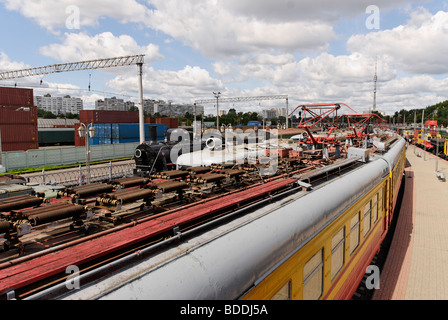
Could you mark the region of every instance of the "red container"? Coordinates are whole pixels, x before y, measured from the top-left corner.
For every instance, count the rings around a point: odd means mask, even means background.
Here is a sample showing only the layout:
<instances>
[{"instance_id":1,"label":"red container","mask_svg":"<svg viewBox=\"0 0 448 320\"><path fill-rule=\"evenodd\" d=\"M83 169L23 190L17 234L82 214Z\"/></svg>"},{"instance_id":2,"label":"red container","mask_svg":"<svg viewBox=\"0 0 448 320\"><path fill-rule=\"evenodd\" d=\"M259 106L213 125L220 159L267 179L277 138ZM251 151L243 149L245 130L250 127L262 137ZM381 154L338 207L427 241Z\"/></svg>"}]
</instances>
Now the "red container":
<instances>
[{"instance_id":1,"label":"red container","mask_svg":"<svg viewBox=\"0 0 448 320\"><path fill-rule=\"evenodd\" d=\"M37 127L33 125L27 124L16 124L12 125L2 124L0 126L1 134L1 138L3 143L29 142L33 142L38 141Z\"/></svg>"},{"instance_id":2,"label":"red container","mask_svg":"<svg viewBox=\"0 0 448 320\"><path fill-rule=\"evenodd\" d=\"M33 89L29 89L10 87L0 87L0 106L20 106L18 107L25 106L34 106L33 93Z\"/></svg>"},{"instance_id":3,"label":"red container","mask_svg":"<svg viewBox=\"0 0 448 320\"><path fill-rule=\"evenodd\" d=\"M2 152L20 151L24 151L32 149L38 149L39 147L38 142L16 142L18 143L10 142L2 142Z\"/></svg>"},{"instance_id":4,"label":"red container","mask_svg":"<svg viewBox=\"0 0 448 320\"><path fill-rule=\"evenodd\" d=\"M139 111L118 111L96 110L81 110L80 113L80 122L87 124L88 123L139 123Z\"/></svg>"},{"instance_id":5,"label":"red container","mask_svg":"<svg viewBox=\"0 0 448 320\"><path fill-rule=\"evenodd\" d=\"M169 127L170 128L178 128L178 119L176 118L171 118L171 123Z\"/></svg>"},{"instance_id":6,"label":"red container","mask_svg":"<svg viewBox=\"0 0 448 320\"><path fill-rule=\"evenodd\" d=\"M37 107L30 106L19 107L15 106L13 107L0 107L0 127L2 147L2 152L13 151L24 151L30 149L38 149Z\"/></svg>"},{"instance_id":7,"label":"red container","mask_svg":"<svg viewBox=\"0 0 448 320\"><path fill-rule=\"evenodd\" d=\"M78 130L79 126L80 128L80 123L76 123L74 128L75 132L75 145L76 147L85 146L85 138L80 138Z\"/></svg>"},{"instance_id":8,"label":"red container","mask_svg":"<svg viewBox=\"0 0 448 320\"><path fill-rule=\"evenodd\" d=\"M176 118L155 118L154 121L157 124L165 124L167 125L167 129L176 128L178 128L178 119Z\"/></svg>"},{"instance_id":9,"label":"red container","mask_svg":"<svg viewBox=\"0 0 448 320\"><path fill-rule=\"evenodd\" d=\"M32 124L37 126L37 107L32 106L30 107L6 107L0 106L0 124Z\"/></svg>"}]
</instances>

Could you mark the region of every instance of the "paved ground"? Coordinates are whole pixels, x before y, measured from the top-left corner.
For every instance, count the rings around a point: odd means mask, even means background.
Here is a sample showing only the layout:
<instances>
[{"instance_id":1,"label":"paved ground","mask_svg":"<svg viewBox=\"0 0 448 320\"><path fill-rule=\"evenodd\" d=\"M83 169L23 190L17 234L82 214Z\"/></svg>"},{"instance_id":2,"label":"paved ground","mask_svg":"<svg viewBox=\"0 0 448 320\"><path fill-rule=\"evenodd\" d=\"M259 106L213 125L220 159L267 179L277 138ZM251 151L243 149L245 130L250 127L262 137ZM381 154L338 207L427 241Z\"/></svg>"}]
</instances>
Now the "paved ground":
<instances>
[{"instance_id":1,"label":"paved ground","mask_svg":"<svg viewBox=\"0 0 448 320\"><path fill-rule=\"evenodd\" d=\"M440 181L435 174L436 168L436 158L432 155L410 145L407 151L407 167L405 171L406 179L404 197L395 232L387 259L381 275L380 289L376 291L373 297L374 300L443 300L448 299L448 207L445 202L448 198L448 182ZM439 158L437 166L439 171L444 173L448 178L448 162ZM421 157L417 156L421 152Z\"/></svg>"}]
</instances>

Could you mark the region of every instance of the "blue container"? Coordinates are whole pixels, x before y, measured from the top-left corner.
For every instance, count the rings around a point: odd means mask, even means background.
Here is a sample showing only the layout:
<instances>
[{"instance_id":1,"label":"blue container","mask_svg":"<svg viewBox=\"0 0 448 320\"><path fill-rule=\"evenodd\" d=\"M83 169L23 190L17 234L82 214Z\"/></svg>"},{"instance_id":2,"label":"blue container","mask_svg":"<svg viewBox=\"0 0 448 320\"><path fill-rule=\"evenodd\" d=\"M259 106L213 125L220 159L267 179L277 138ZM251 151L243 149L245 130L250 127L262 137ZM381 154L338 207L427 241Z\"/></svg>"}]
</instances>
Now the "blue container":
<instances>
[{"instance_id":1,"label":"blue container","mask_svg":"<svg viewBox=\"0 0 448 320\"><path fill-rule=\"evenodd\" d=\"M119 139L129 139L138 138L139 136L139 124L131 123L126 123L122 124L119 124Z\"/></svg>"},{"instance_id":2,"label":"blue container","mask_svg":"<svg viewBox=\"0 0 448 320\"><path fill-rule=\"evenodd\" d=\"M104 129L103 124L98 124L98 123L93 125L95 130L95 136L96 138L100 138L104 137Z\"/></svg>"},{"instance_id":3,"label":"blue container","mask_svg":"<svg viewBox=\"0 0 448 320\"><path fill-rule=\"evenodd\" d=\"M112 137L112 135L111 124L109 123L105 124L103 124L104 136L106 138L111 139Z\"/></svg>"},{"instance_id":4,"label":"blue container","mask_svg":"<svg viewBox=\"0 0 448 320\"><path fill-rule=\"evenodd\" d=\"M98 145L99 143L99 138L95 137L96 138L91 139L93 138L89 138L89 145Z\"/></svg>"},{"instance_id":5,"label":"blue container","mask_svg":"<svg viewBox=\"0 0 448 320\"><path fill-rule=\"evenodd\" d=\"M122 124L111 124L111 134L109 137L107 134L109 129L102 127L101 130L107 133L104 136L104 133L101 137L124 140L122 139L132 139L132 143L134 140L139 141L140 136L139 123L124 123ZM167 124L145 124L144 128L145 136L145 141L149 141L149 127L157 127L157 140L164 140L167 133Z\"/></svg>"},{"instance_id":6,"label":"blue container","mask_svg":"<svg viewBox=\"0 0 448 320\"><path fill-rule=\"evenodd\" d=\"M140 138L135 138L121 139L120 137L119 142L120 143L133 143L141 141L138 139Z\"/></svg>"},{"instance_id":7,"label":"blue container","mask_svg":"<svg viewBox=\"0 0 448 320\"><path fill-rule=\"evenodd\" d=\"M158 127L157 128L157 140L159 140L159 138L164 139L167 133L167 125L165 124L145 124L145 141L149 141L149 127L154 126Z\"/></svg>"},{"instance_id":8,"label":"blue container","mask_svg":"<svg viewBox=\"0 0 448 320\"><path fill-rule=\"evenodd\" d=\"M119 124L115 123L114 123L112 124L111 125L111 138L114 139L119 139L120 135L120 128Z\"/></svg>"}]
</instances>

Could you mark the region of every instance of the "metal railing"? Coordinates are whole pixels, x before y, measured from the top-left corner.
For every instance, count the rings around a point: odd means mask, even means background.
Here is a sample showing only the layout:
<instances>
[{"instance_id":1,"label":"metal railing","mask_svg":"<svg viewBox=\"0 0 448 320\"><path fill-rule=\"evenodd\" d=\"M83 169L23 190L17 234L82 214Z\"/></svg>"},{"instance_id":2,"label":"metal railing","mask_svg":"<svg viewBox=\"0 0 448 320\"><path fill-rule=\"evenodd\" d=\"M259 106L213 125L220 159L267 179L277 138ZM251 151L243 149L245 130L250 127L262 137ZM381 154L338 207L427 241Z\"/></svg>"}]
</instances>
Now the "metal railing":
<instances>
[{"instance_id":1,"label":"metal railing","mask_svg":"<svg viewBox=\"0 0 448 320\"><path fill-rule=\"evenodd\" d=\"M80 166L76 169L70 169L49 171L41 170L43 172L24 175L21 175L30 183L46 184L55 185L60 185L69 186L86 184L87 180L86 179L87 174L86 167ZM114 164L110 161L109 164L103 165L98 165L90 168L91 183L132 176L135 167L135 163L124 163Z\"/></svg>"}]
</instances>

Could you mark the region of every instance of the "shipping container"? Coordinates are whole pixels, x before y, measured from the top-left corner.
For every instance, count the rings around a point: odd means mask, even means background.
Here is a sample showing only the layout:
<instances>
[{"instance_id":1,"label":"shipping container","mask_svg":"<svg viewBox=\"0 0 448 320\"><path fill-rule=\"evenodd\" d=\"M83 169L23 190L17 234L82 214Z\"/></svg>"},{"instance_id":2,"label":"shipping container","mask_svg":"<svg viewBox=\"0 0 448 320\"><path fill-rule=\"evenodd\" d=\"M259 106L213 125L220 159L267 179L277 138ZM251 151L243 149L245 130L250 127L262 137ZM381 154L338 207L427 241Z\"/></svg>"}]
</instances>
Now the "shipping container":
<instances>
[{"instance_id":1,"label":"shipping container","mask_svg":"<svg viewBox=\"0 0 448 320\"><path fill-rule=\"evenodd\" d=\"M78 124L75 124L75 133L74 131L75 139L75 146L77 147L81 146L85 146L85 140L84 138L80 138L78 130L80 126L80 123L76 123Z\"/></svg>"},{"instance_id":2,"label":"shipping container","mask_svg":"<svg viewBox=\"0 0 448 320\"><path fill-rule=\"evenodd\" d=\"M0 124L31 124L37 126L37 107L32 106L30 107L16 107L0 106Z\"/></svg>"},{"instance_id":3,"label":"shipping container","mask_svg":"<svg viewBox=\"0 0 448 320\"><path fill-rule=\"evenodd\" d=\"M145 140L148 141L149 141L149 127L152 126L156 126L157 128L157 140L161 140L165 138L167 131L167 125L165 124L145 124Z\"/></svg>"},{"instance_id":4,"label":"shipping container","mask_svg":"<svg viewBox=\"0 0 448 320\"><path fill-rule=\"evenodd\" d=\"M119 139L119 143L136 143L140 142L139 139L140 138L131 138L129 139Z\"/></svg>"},{"instance_id":5,"label":"shipping container","mask_svg":"<svg viewBox=\"0 0 448 320\"><path fill-rule=\"evenodd\" d=\"M0 106L23 107L30 107L34 105L33 89L29 89L10 87L0 87Z\"/></svg>"},{"instance_id":6,"label":"shipping container","mask_svg":"<svg viewBox=\"0 0 448 320\"><path fill-rule=\"evenodd\" d=\"M8 107L2 106L0 109L0 124L2 147L3 152L10 151L24 151L30 149L38 149L38 143L37 114L37 108L33 106L25 107Z\"/></svg>"},{"instance_id":7,"label":"shipping container","mask_svg":"<svg viewBox=\"0 0 448 320\"><path fill-rule=\"evenodd\" d=\"M135 123L126 124L122 123L118 125L120 126L119 127L118 138L121 139L131 139L138 138L139 136L139 124Z\"/></svg>"},{"instance_id":8,"label":"shipping container","mask_svg":"<svg viewBox=\"0 0 448 320\"><path fill-rule=\"evenodd\" d=\"M140 141L139 123L124 123L106 124L96 123L92 125L95 129L95 139L88 142L91 144L112 144L136 142ZM157 141L162 141L165 139L167 131L167 125L163 124L145 124L145 141L149 141L149 126L153 126L157 127ZM81 146L85 145L84 139L80 139L77 131L79 126L78 124L75 128L75 146Z\"/></svg>"},{"instance_id":9,"label":"shipping container","mask_svg":"<svg viewBox=\"0 0 448 320\"><path fill-rule=\"evenodd\" d=\"M111 138L114 139L119 139L119 131L120 129L119 124L115 123L114 123L112 124L111 125Z\"/></svg>"},{"instance_id":10,"label":"shipping container","mask_svg":"<svg viewBox=\"0 0 448 320\"><path fill-rule=\"evenodd\" d=\"M1 132L1 136L2 142L34 142L38 141L38 134L37 127L32 125L26 124L0 124Z\"/></svg>"},{"instance_id":11,"label":"shipping container","mask_svg":"<svg viewBox=\"0 0 448 320\"><path fill-rule=\"evenodd\" d=\"M152 123L161 124L166 124L168 129L174 128L178 128L178 119L176 118L154 118Z\"/></svg>"},{"instance_id":12,"label":"shipping container","mask_svg":"<svg viewBox=\"0 0 448 320\"><path fill-rule=\"evenodd\" d=\"M99 143L100 139L101 138L95 137L93 138L88 138L89 142L89 145L97 145L101 143ZM85 144L84 145L85 147Z\"/></svg>"},{"instance_id":13,"label":"shipping container","mask_svg":"<svg viewBox=\"0 0 448 320\"><path fill-rule=\"evenodd\" d=\"M80 122L87 124L90 123L139 123L139 111L119 111L97 110L81 110L79 114L80 114Z\"/></svg>"},{"instance_id":14,"label":"shipping container","mask_svg":"<svg viewBox=\"0 0 448 320\"><path fill-rule=\"evenodd\" d=\"M38 141L34 141L36 142L2 142L2 144L1 148L2 152L20 151L24 151L34 149L39 149Z\"/></svg>"},{"instance_id":15,"label":"shipping container","mask_svg":"<svg viewBox=\"0 0 448 320\"><path fill-rule=\"evenodd\" d=\"M111 125L110 123L106 123L108 124L103 124L103 127L104 137L110 139L112 138Z\"/></svg>"}]
</instances>

